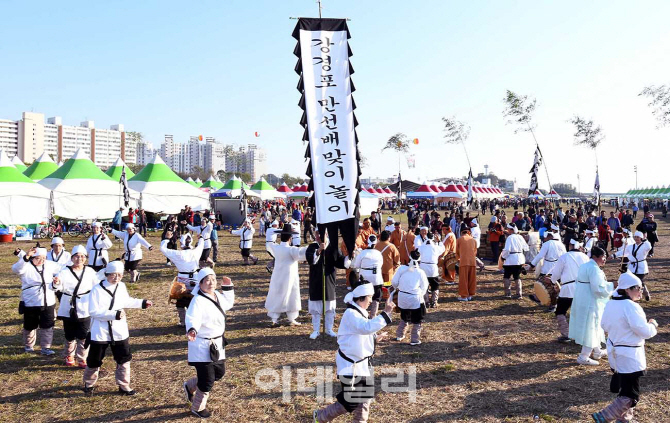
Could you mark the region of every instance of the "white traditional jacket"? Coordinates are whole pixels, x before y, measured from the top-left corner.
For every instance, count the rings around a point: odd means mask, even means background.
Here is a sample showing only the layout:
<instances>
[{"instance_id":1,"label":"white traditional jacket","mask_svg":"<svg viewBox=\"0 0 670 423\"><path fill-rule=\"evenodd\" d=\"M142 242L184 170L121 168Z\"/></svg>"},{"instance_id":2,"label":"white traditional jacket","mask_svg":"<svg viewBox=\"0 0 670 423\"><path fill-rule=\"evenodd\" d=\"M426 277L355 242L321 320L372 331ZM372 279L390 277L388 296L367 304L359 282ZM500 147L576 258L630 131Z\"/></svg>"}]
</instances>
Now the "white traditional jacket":
<instances>
[{"instance_id":1,"label":"white traditional jacket","mask_svg":"<svg viewBox=\"0 0 670 423\"><path fill-rule=\"evenodd\" d=\"M552 270L558 260L566 251L564 244L555 238L544 242L538 254L532 259L531 264L534 268L543 258L544 260L540 272L545 275L552 274Z\"/></svg>"},{"instance_id":2,"label":"white traditional jacket","mask_svg":"<svg viewBox=\"0 0 670 423\"><path fill-rule=\"evenodd\" d=\"M54 305L56 300L52 287L53 277L57 275L63 267L56 262L45 260L42 266L37 267L33 265L31 261L24 261L26 253L22 250L18 256L18 260L12 267L12 271L20 277L22 284L21 299L24 303L26 307L46 307Z\"/></svg>"},{"instance_id":3,"label":"white traditional jacket","mask_svg":"<svg viewBox=\"0 0 670 423\"><path fill-rule=\"evenodd\" d=\"M277 235L278 237L279 232L281 232L281 229L276 228L268 227L265 234L266 238L266 251L268 251L271 255L272 253L272 249L275 244L276 246Z\"/></svg>"},{"instance_id":4,"label":"white traditional jacket","mask_svg":"<svg viewBox=\"0 0 670 423\"><path fill-rule=\"evenodd\" d=\"M383 259L381 252L373 248L369 248L361 251L355 257L352 266L355 268L360 269L360 275L364 280L373 284L373 286L383 285L382 269Z\"/></svg>"},{"instance_id":5,"label":"white traditional jacket","mask_svg":"<svg viewBox=\"0 0 670 423\"><path fill-rule=\"evenodd\" d=\"M648 323L646 316L641 306L630 299L622 299L623 297L615 296L605 307L602 318L601 326L608 335L607 342L607 350L610 367L619 373L631 373L647 369L644 346L645 340L657 335L657 328L652 324Z\"/></svg>"},{"instance_id":6,"label":"white traditional jacket","mask_svg":"<svg viewBox=\"0 0 670 423\"><path fill-rule=\"evenodd\" d=\"M552 270L551 277L552 282L558 282L560 279L561 287L558 297L565 298L573 298L576 285L576 280L579 268L583 264L589 261L588 256L580 251L572 250L561 256L556 262Z\"/></svg>"},{"instance_id":7,"label":"white traditional jacket","mask_svg":"<svg viewBox=\"0 0 670 423\"><path fill-rule=\"evenodd\" d=\"M109 236L102 233L98 235L92 235L88 238L86 246L88 253L88 266L105 266L109 262L108 249L112 247L113 243Z\"/></svg>"},{"instance_id":8,"label":"white traditional jacket","mask_svg":"<svg viewBox=\"0 0 670 423\"><path fill-rule=\"evenodd\" d=\"M647 257L651 249L651 245L649 241L645 240L639 245L635 243L627 245L625 251L625 256L629 261L628 267L633 274L641 275L642 274L648 274L649 270L647 261Z\"/></svg>"},{"instance_id":9,"label":"white traditional jacket","mask_svg":"<svg viewBox=\"0 0 670 423\"><path fill-rule=\"evenodd\" d=\"M60 284L51 288L55 291L59 291L63 293L57 313L58 317L71 318L70 309L75 308L78 319L84 319L89 317L89 299L92 288L100 282L95 271L85 265L81 271L76 271L69 267L64 267L57 276L60 280ZM76 297L72 295L79 284Z\"/></svg>"},{"instance_id":10,"label":"white traditional jacket","mask_svg":"<svg viewBox=\"0 0 670 423\"><path fill-rule=\"evenodd\" d=\"M507 236L503 250L501 254L504 261L504 266L519 265L525 264L525 252L529 250L529 246L521 235L517 234L513 234Z\"/></svg>"},{"instance_id":11,"label":"white traditional jacket","mask_svg":"<svg viewBox=\"0 0 670 423\"><path fill-rule=\"evenodd\" d=\"M301 226L300 222L296 220L292 220L290 223L292 231L293 231L292 236L292 241L291 245L294 246L300 246L301 237L300 236L301 230Z\"/></svg>"},{"instance_id":12,"label":"white traditional jacket","mask_svg":"<svg viewBox=\"0 0 670 423\"><path fill-rule=\"evenodd\" d=\"M143 258L141 247L150 248L151 246L139 233L135 232L131 235L124 231L112 230L112 233L117 237L121 239L123 243L125 253L125 260L131 261L135 261L140 260Z\"/></svg>"},{"instance_id":13,"label":"white traditional jacket","mask_svg":"<svg viewBox=\"0 0 670 423\"><path fill-rule=\"evenodd\" d=\"M186 312L186 316L185 320L187 331L194 329L197 333L195 341L188 341L188 363L205 362L211 362L210 353L210 344L214 343L218 346L220 354L220 360L225 359L225 351L223 343L225 328L225 319L224 312L232 308L234 301L234 291L232 286L223 288L227 290L220 292L214 291L215 299L200 291L194 296ZM219 310L212 300L217 301L220 306L222 311Z\"/></svg>"},{"instance_id":14,"label":"white traditional jacket","mask_svg":"<svg viewBox=\"0 0 670 423\"><path fill-rule=\"evenodd\" d=\"M71 254L67 251L64 248L59 255L55 255L54 250L48 250L46 260L52 261L57 263L63 266L71 265Z\"/></svg>"},{"instance_id":15,"label":"white traditional jacket","mask_svg":"<svg viewBox=\"0 0 670 423\"><path fill-rule=\"evenodd\" d=\"M251 226L249 227L241 227L238 229L231 232L234 235L240 236L240 240L239 247L241 249L248 248L252 248L253 240L253 236L256 230Z\"/></svg>"},{"instance_id":16,"label":"white traditional jacket","mask_svg":"<svg viewBox=\"0 0 670 423\"><path fill-rule=\"evenodd\" d=\"M402 309L411 310L420 308L421 304L424 303L424 297L429 285L427 277L424 271L420 268L412 266L401 265L394 275L391 282L392 286L398 291L398 307Z\"/></svg>"},{"instance_id":17,"label":"white traditional jacket","mask_svg":"<svg viewBox=\"0 0 670 423\"><path fill-rule=\"evenodd\" d=\"M213 229L213 225L209 221L205 227L199 226L198 227L190 225L186 225L189 230L199 234L200 238L204 240L204 249L208 249L212 246L210 237Z\"/></svg>"},{"instance_id":18,"label":"white traditional jacket","mask_svg":"<svg viewBox=\"0 0 670 423\"><path fill-rule=\"evenodd\" d=\"M429 239L426 235L425 239L421 234L417 235L416 234L414 241L414 248L417 249L422 245L426 242L425 241Z\"/></svg>"},{"instance_id":19,"label":"white traditional jacket","mask_svg":"<svg viewBox=\"0 0 670 423\"><path fill-rule=\"evenodd\" d=\"M160 247L160 251L174 264L178 271L177 278L179 282L184 283L189 291L192 291L197 284L196 279L199 262L204 246L205 242L201 236L195 249L175 250L166 248L169 242L168 238L162 241Z\"/></svg>"},{"instance_id":20,"label":"white traditional jacket","mask_svg":"<svg viewBox=\"0 0 670 423\"><path fill-rule=\"evenodd\" d=\"M118 282L112 286L106 279L93 287L90 294L89 303L89 313L91 317L91 342L98 343L109 343L113 341L123 341L129 337L129 332L126 319L117 319L118 311L128 308L146 308L146 300L133 298L129 296L125 283ZM113 340L110 336L110 326L113 334Z\"/></svg>"},{"instance_id":21,"label":"white traditional jacket","mask_svg":"<svg viewBox=\"0 0 670 423\"><path fill-rule=\"evenodd\" d=\"M418 248L420 255L420 267L425 273L426 277L435 277L439 276L438 261L440 257L445 251L445 247L442 243L432 240L428 240L427 242Z\"/></svg>"},{"instance_id":22,"label":"white traditional jacket","mask_svg":"<svg viewBox=\"0 0 670 423\"><path fill-rule=\"evenodd\" d=\"M369 358L374 354L376 333L391 322L391 317L384 311L372 319L368 319L368 312L355 304L347 304L347 308L342 316L338 330L337 337L339 349L336 355L337 375L369 376Z\"/></svg>"}]
</instances>

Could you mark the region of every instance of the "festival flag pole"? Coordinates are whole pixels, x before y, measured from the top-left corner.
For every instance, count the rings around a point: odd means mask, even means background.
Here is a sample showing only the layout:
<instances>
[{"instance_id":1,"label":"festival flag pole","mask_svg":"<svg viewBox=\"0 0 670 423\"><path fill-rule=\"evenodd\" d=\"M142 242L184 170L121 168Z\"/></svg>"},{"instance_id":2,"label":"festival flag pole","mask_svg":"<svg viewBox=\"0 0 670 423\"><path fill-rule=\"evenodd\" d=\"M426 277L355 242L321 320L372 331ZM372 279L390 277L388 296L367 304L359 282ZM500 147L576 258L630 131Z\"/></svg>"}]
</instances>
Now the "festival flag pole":
<instances>
[{"instance_id":1,"label":"festival flag pole","mask_svg":"<svg viewBox=\"0 0 670 423\"><path fill-rule=\"evenodd\" d=\"M350 259L355 249L355 240L358 232L360 176L360 154L357 147L358 139L355 128L358 124L354 111L356 107L352 94L355 90L351 77L354 72L349 59L352 54L348 41L350 35L346 19L323 19L320 11L319 18L299 18L292 35L298 41L293 53L299 58L294 70L300 77L297 89L302 94L298 104L303 111L300 123L304 130L302 141L309 141L304 156L308 161L306 174L309 178L309 188L313 193L308 202L315 211L315 218L321 239L325 240L327 231L330 242L323 258L322 269L322 294L325 332L326 264L336 259L338 234L342 234ZM317 1L320 9L321 1Z\"/></svg>"}]
</instances>

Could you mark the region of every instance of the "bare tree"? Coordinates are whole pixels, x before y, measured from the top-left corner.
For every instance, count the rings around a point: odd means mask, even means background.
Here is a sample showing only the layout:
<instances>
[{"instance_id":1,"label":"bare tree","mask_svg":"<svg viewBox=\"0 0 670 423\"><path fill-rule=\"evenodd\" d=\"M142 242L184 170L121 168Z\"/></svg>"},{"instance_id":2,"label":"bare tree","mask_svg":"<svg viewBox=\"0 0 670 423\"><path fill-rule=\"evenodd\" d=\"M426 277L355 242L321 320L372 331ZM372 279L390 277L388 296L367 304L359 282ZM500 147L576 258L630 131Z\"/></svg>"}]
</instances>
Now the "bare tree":
<instances>
[{"instance_id":1,"label":"bare tree","mask_svg":"<svg viewBox=\"0 0 670 423\"><path fill-rule=\"evenodd\" d=\"M663 85L658 87L651 86L645 87L639 95L651 98L651 100L648 106L653 108L652 114L656 117L658 124L657 128L660 128L670 124L670 86Z\"/></svg>"},{"instance_id":2,"label":"bare tree","mask_svg":"<svg viewBox=\"0 0 670 423\"><path fill-rule=\"evenodd\" d=\"M598 162L596 149L605 138L604 132L600 126L595 126L593 120L587 120L577 115L576 115L568 121L575 126L574 141L575 145L582 146L592 149L596 157L596 167Z\"/></svg>"},{"instance_id":3,"label":"bare tree","mask_svg":"<svg viewBox=\"0 0 670 423\"><path fill-rule=\"evenodd\" d=\"M516 126L514 133L523 132L530 132L535 142L537 149L544 164L545 170L547 176L550 193L552 188L546 163L539 147L539 144L535 135L534 130L536 126L533 122L533 116L537 106L537 102L535 98L530 98L524 95L519 95L507 89L505 98L503 100L506 106L503 112L503 117L507 119L506 124L512 124Z\"/></svg>"},{"instance_id":4,"label":"bare tree","mask_svg":"<svg viewBox=\"0 0 670 423\"><path fill-rule=\"evenodd\" d=\"M389 138L385 146L382 148L382 152L387 149L391 149L400 153L407 153L409 150L409 140L404 133L396 133Z\"/></svg>"},{"instance_id":5,"label":"bare tree","mask_svg":"<svg viewBox=\"0 0 670 423\"><path fill-rule=\"evenodd\" d=\"M520 131L533 133L535 126L533 123L533 114L536 108L536 99L529 99L528 96L523 95L519 95L509 90L507 90L504 100L506 107L502 115L507 119L507 124L512 124L516 125L515 134Z\"/></svg>"},{"instance_id":6,"label":"bare tree","mask_svg":"<svg viewBox=\"0 0 670 423\"><path fill-rule=\"evenodd\" d=\"M471 165L465 142L468 139L471 128L463 122L456 120L455 116L450 118L443 117L442 119L445 125L445 129L446 134L444 136L446 144L460 144L463 146L468 164L471 170Z\"/></svg>"}]
</instances>

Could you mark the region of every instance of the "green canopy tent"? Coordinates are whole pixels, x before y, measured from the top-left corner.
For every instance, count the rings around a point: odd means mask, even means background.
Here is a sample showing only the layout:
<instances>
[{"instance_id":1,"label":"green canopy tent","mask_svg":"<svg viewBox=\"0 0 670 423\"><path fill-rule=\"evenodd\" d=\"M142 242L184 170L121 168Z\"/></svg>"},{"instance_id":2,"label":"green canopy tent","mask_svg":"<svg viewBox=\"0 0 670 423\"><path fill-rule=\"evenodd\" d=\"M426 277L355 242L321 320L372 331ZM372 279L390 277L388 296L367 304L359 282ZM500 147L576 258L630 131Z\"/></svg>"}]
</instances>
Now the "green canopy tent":
<instances>
[{"instance_id":1,"label":"green canopy tent","mask_svg":"<svg viewBox=\"0 0 670 423\"><path fill-rule=\"evenodd\" d=\"M17 155L16 155L12 158L11 162L15 167L17 169L21 172L24 172L27 168L27 166L19 159Z\"/></svg>"},{"instance_id":2,"label":"green canopy tent","mask_svg":"<svg viewBox=\"0 0 670 423\"><path fill-rule=\"evenodd\" d=\"M251 191L257 193L261 200L270 200L278 198L286 198L285 194L279 192L262 177L261 179L253 185L251 187Z\"/></svg>"},{"instance_id":3,"label":"green canopy tent","mask_svg":"<svg viewBox=\"0 0 670 423\"><path fill-rule=\"evenodd\" d=\"M43 153L35 162L24 171L24 175L35 181L38 181L46 177L51 174L58 169L59 166L55 163L47 153Z\"/></svg>"},{"instance_id":4,"label":"green canopy tent","mask_svg":"<svg viewBox=\"0 0 670 423\"><path fill-rule=\"evenodd\" d=\"M125 168L126 180L128 180L134 176L135 176L131 169L127 167L123 160L119 157L114 163L105 173L111 178L116 181L120 181L123 169Z\"/></svg>"},{"instance_id":5,"label":"green canopy tent","mask_svg":"<svg viewBox=\"0 0 670 423\"><path fill-rule=\"evenodd\" d=\"M189 205L194 211L209 209L209 194L194 187L182 179L167 166L157 154L153 160L149 163L136 175L128 181L129 187L139 192L141 196L141 207L150 212L168 214L178 214L185 205Z\"/></svg>"}]
</instances>

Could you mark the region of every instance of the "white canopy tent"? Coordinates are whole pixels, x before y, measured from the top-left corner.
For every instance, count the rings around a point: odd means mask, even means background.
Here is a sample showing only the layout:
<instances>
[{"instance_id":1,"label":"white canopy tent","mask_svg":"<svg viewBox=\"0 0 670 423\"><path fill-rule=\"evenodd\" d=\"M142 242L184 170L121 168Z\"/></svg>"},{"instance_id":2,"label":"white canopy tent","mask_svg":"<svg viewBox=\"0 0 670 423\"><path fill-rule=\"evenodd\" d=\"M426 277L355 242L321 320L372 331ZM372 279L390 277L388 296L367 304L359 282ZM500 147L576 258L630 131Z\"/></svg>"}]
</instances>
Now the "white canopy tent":
<instances>
[{"instance_id":1,"label":"white canopy tent","mask_svg":"<svg viewBox=\"0 0 670 423\"><path fill-rule=\"evenodd\" d=\"M0 150L0 225L28 224L46 222L49 215L50 190L36 183L19 171L8 157L3 150Z\"/></svg>"}]
</instances>

